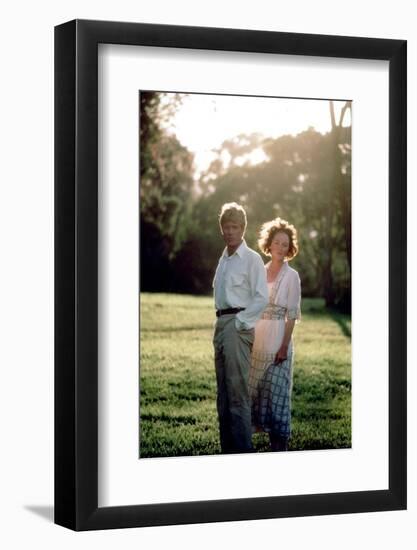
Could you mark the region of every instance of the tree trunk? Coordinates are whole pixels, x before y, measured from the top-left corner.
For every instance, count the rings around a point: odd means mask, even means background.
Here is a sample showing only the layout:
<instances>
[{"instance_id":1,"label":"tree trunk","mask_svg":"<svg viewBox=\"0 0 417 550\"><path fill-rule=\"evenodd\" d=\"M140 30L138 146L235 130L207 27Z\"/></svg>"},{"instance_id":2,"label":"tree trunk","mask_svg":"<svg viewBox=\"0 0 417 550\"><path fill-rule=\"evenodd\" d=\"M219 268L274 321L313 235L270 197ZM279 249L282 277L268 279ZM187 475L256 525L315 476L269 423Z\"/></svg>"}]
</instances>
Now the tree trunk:
<instances>
[{"instance_id":1,"label":"tree trunk","mask_svg":"<svg viewBox=\"0 0 417 550\"><path fill-rule=\"evenodd\" d=\"M333 176L329 184L329 208L326 221L324 240L324 260L322 268L322 272L323 294L327 307L331 307L335 305L335 292L333 283L332 262L332 255L333 245L331 232L334 221L334 209L332 205L332 198L339 203L345 243L347 261L349 268L349 275L351 272L351 216L350 197L345 188L345 180L342 171L342 152L339 147L341 139L341 129L346 111L350 107L350 103L346 102L341 111L338 125L336 121L333 101L329 101L329 105L332 128L332 132L333 143L332 147L333 153Z\"/></svg>"}]
</instances>

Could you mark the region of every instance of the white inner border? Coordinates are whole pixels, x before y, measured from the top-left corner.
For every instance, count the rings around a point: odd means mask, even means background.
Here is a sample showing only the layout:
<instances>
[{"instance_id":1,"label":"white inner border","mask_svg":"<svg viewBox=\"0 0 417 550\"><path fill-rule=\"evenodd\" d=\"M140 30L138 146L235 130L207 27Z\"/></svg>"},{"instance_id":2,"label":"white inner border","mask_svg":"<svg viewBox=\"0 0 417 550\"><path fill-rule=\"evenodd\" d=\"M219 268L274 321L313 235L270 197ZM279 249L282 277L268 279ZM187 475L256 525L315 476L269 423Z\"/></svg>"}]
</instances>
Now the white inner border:
<instances>
[{"instance_id":1,"label":"white inner border","mask_svg":"<svg viewBox=\"0 0 417 550\"><path fill-rule=\"evenodd\" d=\"M388 487L388 62L188 50L112 45L99 45L99 397L99 506L104 506L383 489ZM343 450L156 459L138 459L138 349L139 329L138 306L138 229L139 225L138 160L138 93L140 89L149 90L342 99L353 99L353 225L352 406L352 449Z\"/></svg>"}]
</instances>

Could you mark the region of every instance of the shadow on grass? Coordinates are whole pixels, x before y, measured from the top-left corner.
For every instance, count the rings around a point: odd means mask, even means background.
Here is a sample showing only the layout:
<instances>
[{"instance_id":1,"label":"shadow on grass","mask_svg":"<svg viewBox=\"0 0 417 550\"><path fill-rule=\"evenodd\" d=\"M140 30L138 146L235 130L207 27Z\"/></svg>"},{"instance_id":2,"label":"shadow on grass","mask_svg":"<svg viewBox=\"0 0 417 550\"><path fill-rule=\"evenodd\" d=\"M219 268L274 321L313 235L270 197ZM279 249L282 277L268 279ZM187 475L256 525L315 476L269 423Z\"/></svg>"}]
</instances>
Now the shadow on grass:
<instances>
[{"instance_id":1,"label":"shadow on grass","mask_svg":"<svg viewBox=\"0 0 417 550\"><path fill-rule=\"evenodd\" d=\"M351 329L349 325L350 320L350 316L331 309L328 309L325 307L324 300L320 299L310 299L308 298L304 300L302 313L312 317L320 318L327 317L331 318L336 324L338 324L344 336L351 339Z\"/></svg>"},{"instance_id":2,"label":"shadow on grass","mask_svg":"<svg viewBox=\"0 0 417 550\"><path fill-rule=\"evenodd\" d=\"M350 326L349 326L345 315L340 314L336 312L330 312L330 315L333 320L338 324L341 329L343 334L350 339L351 339L351 330Z\"/></svg>"}]
</instances>

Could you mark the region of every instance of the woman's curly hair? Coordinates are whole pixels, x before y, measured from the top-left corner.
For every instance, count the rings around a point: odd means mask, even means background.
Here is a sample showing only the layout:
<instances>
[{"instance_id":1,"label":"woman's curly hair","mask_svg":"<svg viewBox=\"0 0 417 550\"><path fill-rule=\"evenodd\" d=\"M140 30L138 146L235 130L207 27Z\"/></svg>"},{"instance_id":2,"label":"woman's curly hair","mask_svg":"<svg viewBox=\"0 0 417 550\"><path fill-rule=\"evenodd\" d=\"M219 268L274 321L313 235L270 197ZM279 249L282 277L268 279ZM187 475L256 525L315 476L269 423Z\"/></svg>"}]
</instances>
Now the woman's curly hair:
<instances>
[{"instance_id":1,"label":"woman's curly hair","mask_svg":"<svg viewBox=\"0 0 417 550\"><path fill-rule=\"evenodd\" d=\"M278 217L271 221L264 223L261 228L258 241L258 245L263 254L270 256L270 248L273 239L278 232L282 232L288 235L289 239L289 247L288 254L286 258L287 260L291 260L297 255L298 251L297 231L294 226L290 224L285 220Z\"/></svg>"}]
</instances>

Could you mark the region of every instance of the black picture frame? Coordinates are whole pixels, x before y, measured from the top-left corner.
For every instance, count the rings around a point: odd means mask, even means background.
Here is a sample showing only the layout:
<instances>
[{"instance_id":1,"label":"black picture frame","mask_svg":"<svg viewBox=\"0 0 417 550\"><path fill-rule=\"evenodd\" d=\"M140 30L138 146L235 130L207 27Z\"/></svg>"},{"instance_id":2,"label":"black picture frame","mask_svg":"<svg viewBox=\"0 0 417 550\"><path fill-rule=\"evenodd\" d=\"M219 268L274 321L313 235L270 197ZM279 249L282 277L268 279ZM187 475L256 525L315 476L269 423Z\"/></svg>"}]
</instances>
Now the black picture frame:
<instances>
[{"instance_id":1,"label":"black picture frame","mask_svg":"<svg viewBox=\"0 0 417 550\"><path fill-rule=\"evenodd\" d=\"M74 530L86 530L303 516L378 511L406 509L406 174L406 41L383 39L316 35L215 28L204 28L96 21L74 20L55 27L55 523ZM384 490L187 502L98 507L98 150L98 44L117 44L346 58L389 61L389 401L389 488Z\"/></svg>"}]
</instances>

